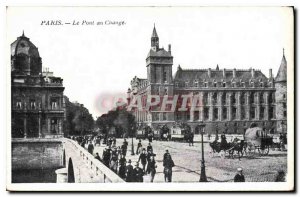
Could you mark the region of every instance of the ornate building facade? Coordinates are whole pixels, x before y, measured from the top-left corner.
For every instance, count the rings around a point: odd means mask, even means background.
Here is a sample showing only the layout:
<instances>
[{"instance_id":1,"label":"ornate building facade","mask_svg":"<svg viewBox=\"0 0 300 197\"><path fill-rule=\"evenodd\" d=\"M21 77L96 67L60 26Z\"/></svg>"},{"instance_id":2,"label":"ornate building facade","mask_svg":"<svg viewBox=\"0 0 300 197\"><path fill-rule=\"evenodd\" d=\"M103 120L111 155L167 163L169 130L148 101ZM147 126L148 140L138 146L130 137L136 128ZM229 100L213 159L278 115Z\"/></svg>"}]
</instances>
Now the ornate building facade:
<instances>
[{"instance_id":1,"label":"ornate building facade","mask_svg":"<svg viewBox=\"0 0 300 197\"><path fill-rule=\"evenodd\" d=\"M284 55L278 72L276 78L273 78L272 69L269 70L269 76L267 77L259 70L251 69L253 68L243 70L239 69L219 69L218 65L213 69L184 69L179 65L174 77L172 73L173 59L171 52L171 45L169 45L168 50L159 47L159 39L155 26L151 38L151 47L146 59L147 75L147 79L134 77L131 82L131 87L127 91L129 103L137 96L141 96L144 107L147 102L147 95L157 95L161 97L166 95L171 98L179 95L179 103L183 101L180 97L180 95L196 95L201 99L197 104L197 110L192 110L180 111L177 106L176 111L162 110L158 106L147 109L143 107L144 110L136 110L134 111L138 124L147 124L155 128L159 126L167 125L169 127L179 122L185 122L189 124L193 130L201 122L206 123L206 130L212 132L216 130L223 131L226 133L243 134L248 127L253 123L261 127L266 129L271 133L286 132L286 77L287 63ZM192 103L187 99L187 106Z\"/></svg>"},{"instance_id":2,"label":"ornate building facade","mask_svg":"<svg viewBox=\"0 0 300 197\"><path fill-rule=\"evenodd\" d=\"M62 81L64 80L59 77L54 77L52 72L47 69L42 70L42 59L39 54L38 48L24 34L16 39L11 45L11 119L12 138L33 137L58 137L63 135L63 123L65 116L65 110L63 96L64 89Z\"/></svg>"}]
</instances>

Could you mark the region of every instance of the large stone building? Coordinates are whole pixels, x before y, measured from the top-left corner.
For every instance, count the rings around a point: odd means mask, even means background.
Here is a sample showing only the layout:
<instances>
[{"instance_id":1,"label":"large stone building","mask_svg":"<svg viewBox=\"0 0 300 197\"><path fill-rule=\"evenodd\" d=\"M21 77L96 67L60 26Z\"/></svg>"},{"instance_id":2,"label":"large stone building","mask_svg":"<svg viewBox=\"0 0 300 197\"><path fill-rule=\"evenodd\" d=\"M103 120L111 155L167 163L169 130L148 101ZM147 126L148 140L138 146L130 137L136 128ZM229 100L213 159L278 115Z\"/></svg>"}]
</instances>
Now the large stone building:
<instances>
[{"instance_id":1,"label":"large stone building","mask_svg":"<svg viewBox=\"0 0 300 197\"><path fill-rule=\"evenodd\" d=\"M193 130L201 122L205 122L207 131L213 132L217 129L226 133L236 133L243 134L245 130L249 127L251 123L255 123L259 126L265 128L271 133L282 132L286 131L286 76L287 64L284 53L278 74L274 80L271 68L269 72L268 78L259 70L251 69L219 69L218 65L213 69L184 69L178 66L175 75L172 74L173 58L171 51L171 45L169 45L168 50L159 47L159 38L154 27L151 39L151 47L146 59L147 75L147 79L134 77L131 82L131 88L127 89L129 103L138 95L142 97L143 110L136 110L134 111L138 124L147 124L155 128L164 125L170 127L177 122L185 122L189 124ZM158 95L162 97L166 95L171 98L179 95L178 103L182 103L182 97L180 100L180 95L196 95L200 98L197 104L198 110L179 111L177 106L176 111L168 110L162 110L158 106L149 108L149 111L145 106L148 95Z\"/></svg>"},{"instance_id":2,"label":"large stone building","mask_svg":"<svg viewBox=\"0 0 300 197\"><path fill-rule=\"evenodd\" d=\"M12 138L29 137L58 137L63 135L63 124L65 113L63 95L64 89L62 81L64 80L59 77L54 77L52 72L47 69L42 70L42 59L39 54L38 48L24 34L11 44L11 117Z\"/></svg>"}]
</instances>

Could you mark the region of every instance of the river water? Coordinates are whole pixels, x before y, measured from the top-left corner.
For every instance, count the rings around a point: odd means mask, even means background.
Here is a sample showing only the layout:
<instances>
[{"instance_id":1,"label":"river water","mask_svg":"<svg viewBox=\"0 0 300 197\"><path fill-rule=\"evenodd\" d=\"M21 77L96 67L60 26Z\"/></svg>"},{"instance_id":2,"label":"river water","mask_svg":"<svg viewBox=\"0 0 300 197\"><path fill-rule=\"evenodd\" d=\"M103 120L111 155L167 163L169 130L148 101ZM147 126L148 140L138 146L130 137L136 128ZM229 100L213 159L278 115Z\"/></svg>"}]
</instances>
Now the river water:
<instances>
[{"instance_id":1,"label":"river water","mask_svg":"<svg viewBox=\"0 0 300 197\"><path fill-rule=\"evenodd\" d=\"M27 170L29 169L21 170L13 170L12 173L12 183L56 183L56 175L55 170L57 170L57 168L53 169L33 169Z\"/></svg>"}]
</instances>

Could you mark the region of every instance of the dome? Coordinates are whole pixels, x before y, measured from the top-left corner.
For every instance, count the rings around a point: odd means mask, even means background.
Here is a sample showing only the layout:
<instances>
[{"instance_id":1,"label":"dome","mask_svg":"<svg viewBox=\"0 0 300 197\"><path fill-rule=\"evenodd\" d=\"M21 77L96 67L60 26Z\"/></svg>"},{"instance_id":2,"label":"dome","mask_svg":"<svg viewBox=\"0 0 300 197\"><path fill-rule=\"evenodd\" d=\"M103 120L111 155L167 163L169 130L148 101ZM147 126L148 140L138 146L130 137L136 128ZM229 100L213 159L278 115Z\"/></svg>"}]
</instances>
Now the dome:
<instances>
[{"instance_id":1,"label":"dome","mask_svg":"<svg viewBox=\"0 0 300 197\"><path fill-rule=\"evenodd\" d=\"M23 32L22 36L18 37L16 41L14 41L11 45L11 54L12 56L22 54L24 54L31 57L40 57L39 54L37 47L30 41L30 39L25 36Z\"/></svg>"},{"instance_id":2,"label":"dome","mask_svg":"<svg viewBox=\"0 0 300 197\"><path fill-rule=\"evenodd\" d=\"M11 60L12 70L14 73L30 75L39 75L42 71L42 64L38 49L30 40L30 39L25 36L23 31L22 36L18 37L16 41L14 41L11 45Z\"/></svg>"}]
</instances>

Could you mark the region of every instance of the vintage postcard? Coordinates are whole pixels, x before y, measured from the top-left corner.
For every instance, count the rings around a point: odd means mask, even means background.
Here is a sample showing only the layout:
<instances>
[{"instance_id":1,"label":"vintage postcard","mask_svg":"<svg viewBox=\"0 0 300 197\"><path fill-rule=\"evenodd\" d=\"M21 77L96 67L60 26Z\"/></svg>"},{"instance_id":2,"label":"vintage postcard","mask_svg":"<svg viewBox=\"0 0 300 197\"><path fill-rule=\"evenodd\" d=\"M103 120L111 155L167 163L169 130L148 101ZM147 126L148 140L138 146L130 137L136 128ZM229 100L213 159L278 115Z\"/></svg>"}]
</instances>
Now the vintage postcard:
<instances>
[{"instance_id":1,"label":"vintage postcard","mask_svg":"<svg viewBox=\"0 0 300 197\"><path fill-rule=\"evenodd\" d=\"M294 125L294 7L57 7L20 7L8 6L6 10L6 27L7 113L7 190L12 191L293 191L295 178Z\"/></svg>"}]
</instances>

